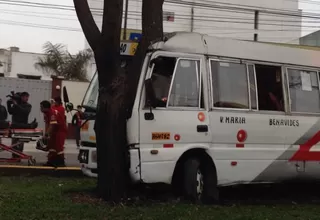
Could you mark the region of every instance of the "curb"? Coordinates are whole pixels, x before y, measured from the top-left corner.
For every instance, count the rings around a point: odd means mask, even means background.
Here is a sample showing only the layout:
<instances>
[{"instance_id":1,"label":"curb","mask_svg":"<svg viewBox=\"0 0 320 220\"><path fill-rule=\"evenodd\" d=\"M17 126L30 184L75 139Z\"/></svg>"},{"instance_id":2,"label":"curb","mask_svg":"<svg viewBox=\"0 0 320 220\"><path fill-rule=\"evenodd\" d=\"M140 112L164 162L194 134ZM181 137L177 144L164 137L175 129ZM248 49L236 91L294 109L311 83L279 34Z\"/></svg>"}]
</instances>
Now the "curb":
<instances>
[{"instance_id":1,"label":"curb","mask_svg":"<svg viewBox=\"0 0 320 220\"><path fill-rule=\"evenodd\" d=\"M52 167L32 166L10 165L0 165L0 176L41 176L62 177L70 177L85 178L85 177L79 167L64 167L56 168Z\"/></svg>"}]
</instances>

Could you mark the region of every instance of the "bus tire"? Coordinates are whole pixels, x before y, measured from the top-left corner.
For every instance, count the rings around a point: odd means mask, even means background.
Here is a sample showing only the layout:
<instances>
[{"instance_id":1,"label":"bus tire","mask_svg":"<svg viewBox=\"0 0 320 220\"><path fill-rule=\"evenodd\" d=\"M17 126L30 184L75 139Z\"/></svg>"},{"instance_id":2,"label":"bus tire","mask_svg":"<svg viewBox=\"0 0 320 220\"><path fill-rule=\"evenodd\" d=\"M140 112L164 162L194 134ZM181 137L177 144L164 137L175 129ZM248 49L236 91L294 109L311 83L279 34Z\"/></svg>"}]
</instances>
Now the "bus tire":
<instances>
[{"instance_id":1,"label":"bus tire","mask_svg":"<svg viewBox=\"0 0 320 220\"><path fill-rule=\"evenodd\" d=\"M219 197L217 186L217 181L216 172L214 168L210 164L205 162L197 158L191 158L187 159L184 165L184 179L183 183L184 193L184 197L188 200L194 203L203 204L214 204L218 203Z\"/></svg>"}]
</instances>

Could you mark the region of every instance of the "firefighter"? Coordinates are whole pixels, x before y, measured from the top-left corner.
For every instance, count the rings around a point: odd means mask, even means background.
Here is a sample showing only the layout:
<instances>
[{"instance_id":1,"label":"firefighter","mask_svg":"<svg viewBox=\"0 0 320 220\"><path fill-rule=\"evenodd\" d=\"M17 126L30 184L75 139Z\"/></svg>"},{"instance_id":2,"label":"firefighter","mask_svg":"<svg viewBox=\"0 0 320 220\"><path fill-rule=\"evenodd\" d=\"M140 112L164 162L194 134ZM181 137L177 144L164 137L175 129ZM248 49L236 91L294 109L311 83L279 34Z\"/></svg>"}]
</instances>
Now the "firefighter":
<instances>
[{"instance_id":1,"label":"firefighter","mask_svg":"<svg viewBox=\"0 0 320 220\"><path fill-rule=\"evenodd\" d=\"M41 111L44 115L46 124L46 130L45 134L43 138L47 140L48 161L44 166L49 166L58 167L65 166L64 149L64 145L66 137L67 131L66 123L65 119L65 115L60 113L56 108L52 108L50 102L45 100L40 103Z\"/></svg>"},{"instance_id":2,"label":"firefighter","mask_svg":"<svg viewBox=\"0 0 320 220\"><path fill-rule=\"evenodd\" d=\"M61 97L55 97L54 100L54 107L57 111L58 110L59 113L65 115L65 107L64 109Z\"/></svg>"}]
</instances>

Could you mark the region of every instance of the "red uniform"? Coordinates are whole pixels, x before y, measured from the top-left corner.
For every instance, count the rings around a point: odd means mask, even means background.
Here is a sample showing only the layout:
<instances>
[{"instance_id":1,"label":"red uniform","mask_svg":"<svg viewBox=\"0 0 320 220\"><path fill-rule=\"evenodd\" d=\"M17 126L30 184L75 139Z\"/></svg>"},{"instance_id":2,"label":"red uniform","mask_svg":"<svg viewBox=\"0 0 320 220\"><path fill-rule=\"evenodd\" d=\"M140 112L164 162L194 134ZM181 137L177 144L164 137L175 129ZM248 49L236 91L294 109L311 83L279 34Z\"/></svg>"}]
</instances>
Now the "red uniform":
<instances>
[{"instance_id":1,"label":"red uniform","mask_svg":"<svg viewBox=\"0 0 320 220\"><path fill-rule=\"evenodd\" d=\"M49 163L51 161L58 156L64 158L64 145L67 133L66 118L64 113L63 111L63 115L57 108L51 108L49 112L45 114L46 127L48 128L51 124L53 127L53 129L49 138L48 142L48 146L47 146L49 150L48 159Z\"/></svg>"},{"instance_id":2,"label":"red uniform","mask_svg":"<svg viewBox=\"0 0 320 220\"><path fill-rule=\"evenodd\" d=\"M82 112L76 112L77 122L77 126L79 126L79 128L82 124L82 118L81 120L82 116L81 118L82 114Z\"/></svg>"},{"instance_id":3,"label":"red uniform","mask_svg":"<svg viewBox=\"0 0 320 220\"><path fill-rule=\"evenodd\" d=\"M61 105L56 106L58 105L56 105L52 108L55 109L60 113L60 114L65 115L65 108Z\"/></svg>"}]
</instances>

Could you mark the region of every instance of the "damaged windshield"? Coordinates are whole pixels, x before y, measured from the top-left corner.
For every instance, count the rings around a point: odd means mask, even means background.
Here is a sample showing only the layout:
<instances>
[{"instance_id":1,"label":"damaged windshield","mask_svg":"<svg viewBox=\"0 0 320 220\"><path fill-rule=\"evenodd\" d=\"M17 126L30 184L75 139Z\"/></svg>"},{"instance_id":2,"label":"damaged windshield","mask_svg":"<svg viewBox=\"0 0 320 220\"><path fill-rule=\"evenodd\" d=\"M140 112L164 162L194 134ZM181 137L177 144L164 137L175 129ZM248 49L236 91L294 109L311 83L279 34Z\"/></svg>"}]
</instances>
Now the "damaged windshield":
<instances>
[{"instance_id":1,"label":"damaged windshield","mask_svg":"<svg viewBox=\"0 0 320 220\"><path fill-rule=\"evenodd\" d=\"M87 111L90 110L94 110L97 108L98 100L99 89L98 76L97 71L94 75L90 84L85 95L82 105ZM125 68L126 69L132 59L132 56L121 56L121 68Z\"/></svg>"},{"instance_id":2,"label":"damaged windshield","mask_svg":"<svg viewBox=\"0 0 320 220\"><path fill-rule=\"evenodd\" d=\"M89 86L85 96L83 102L82 106L87 109L88 108L92 109L96 109L97 108L98 96L99 85L98 84L98 76L97 72L96 72L93 77L91 82Z\"/></svg>"}]
</instances>

